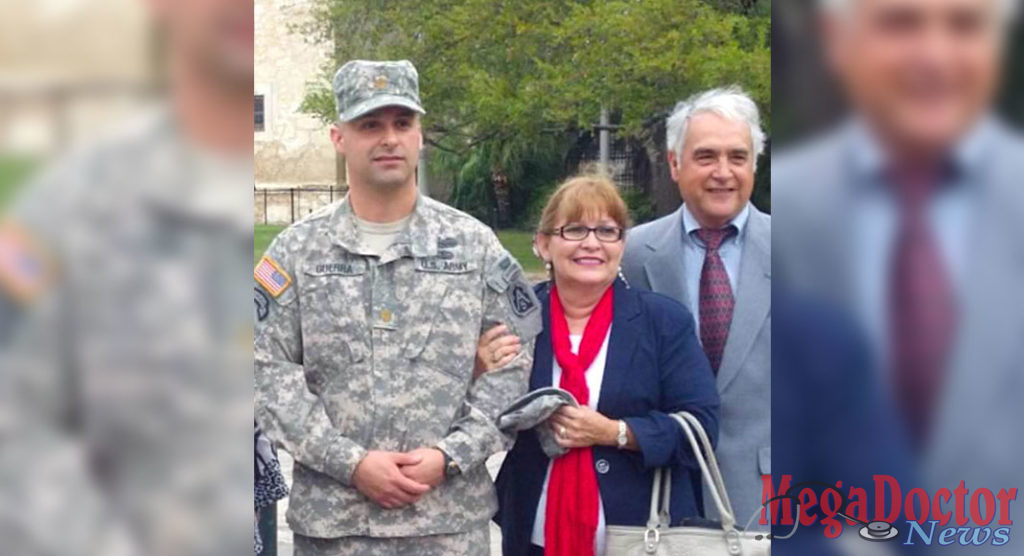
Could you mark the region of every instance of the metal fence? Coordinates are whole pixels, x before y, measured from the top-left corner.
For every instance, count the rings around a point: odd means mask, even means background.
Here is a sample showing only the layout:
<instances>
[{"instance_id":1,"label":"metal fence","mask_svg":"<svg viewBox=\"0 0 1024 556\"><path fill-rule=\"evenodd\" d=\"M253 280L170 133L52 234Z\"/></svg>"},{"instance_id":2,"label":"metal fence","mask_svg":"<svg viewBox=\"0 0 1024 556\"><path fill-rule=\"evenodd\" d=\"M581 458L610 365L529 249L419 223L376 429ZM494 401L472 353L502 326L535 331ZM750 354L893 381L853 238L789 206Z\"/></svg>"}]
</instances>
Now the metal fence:
<instances>
[{"instance_id":1,"label":"metal fence","mask_svg":"<svg viewBox=\"0 0 1024 556\"><path fill-rule=\"evenodd\" d=\"M610 176L619 188L624 191L635 189L647 190L651 177L651 171L646 152L640 142L627 138L613 137L610 143L608 166L606 170L610 172ZM578 160L575 165L579 170L600 161L599 146L597 140L586 144L584 148L578 152Z\"/></svg>"},{"instance_id":2,"label":"metal fence","mask_svg":"<svg viewBox=\"0 0 1024 556\"><path fill-rule=\"evenodd\" d=\"M345 195L347 188L338 186L307 186L292 188L254 188L255 213L254 222L265 224L288 225L341 198Z\"/></svg>"},{"instance_id":3,"label":"metal fence","mask_svg":"<svg viewBox=\"0 0 1024 556\"><path fill-rule=\"evenodd\" d=\"M623 190L635 188L638 184L638 177L634 169L634 159L636 155L633 145L625 141L613 141L609 156L608 169L614 182ZM595 145L585 153L580 163L587 164L600 162L600 155L597 146Z\"/></svg>"}]
</instances>

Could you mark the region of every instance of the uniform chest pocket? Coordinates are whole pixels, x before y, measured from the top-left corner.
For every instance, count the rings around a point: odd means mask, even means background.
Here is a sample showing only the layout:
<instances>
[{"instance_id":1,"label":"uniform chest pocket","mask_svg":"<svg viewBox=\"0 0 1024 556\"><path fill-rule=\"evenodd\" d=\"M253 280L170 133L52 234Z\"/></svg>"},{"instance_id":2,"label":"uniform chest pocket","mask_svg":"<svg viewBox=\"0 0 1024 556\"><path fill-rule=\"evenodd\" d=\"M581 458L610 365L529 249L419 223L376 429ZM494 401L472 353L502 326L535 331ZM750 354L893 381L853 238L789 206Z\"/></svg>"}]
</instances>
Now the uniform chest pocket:
<instances>
[{"instance_id":1,"label":"uniform chest pocket","mask_svg":"<svg viewBox=\"0 0 1024 556\"><path fill-rule=\"evenodd\" d=\"M329 263L310 265L304 271L299 285L304 327L308 324L323 327L329 322L339 324L366 320L365 305L368 271L365 261L357 260L345 263Z\"/></svg>"},{"instance_id":2,"label":"uniform chest pocket","mask_svg":"<svg viewBox=\"0 0 1024 556\"><path fill-rule=\"evenodd\" d=\"M477 340L480 332L482 309L480 277L474 262L454 260L440 266L431 259L421 259L411 272L408 289L402 297L408 318L403 349L405 357L465 383L471 377Z\"/></svg>"},{"instance_id":3,"label":"uniform chest pocket","mask_svg":"<svg viewBox=\"0 0 1024 556\"><path fill-rule=\"evenodd\" d=\"M351 370L368 357L368 338L365 330L366 310L364 290L366 286L367 269L364 260L336 261L311 264L305 267L300 278L299 287L302 321L304 358L307 369L307 380L312 388L323 388L345 370Z\"/></svg>"}]
</instances>

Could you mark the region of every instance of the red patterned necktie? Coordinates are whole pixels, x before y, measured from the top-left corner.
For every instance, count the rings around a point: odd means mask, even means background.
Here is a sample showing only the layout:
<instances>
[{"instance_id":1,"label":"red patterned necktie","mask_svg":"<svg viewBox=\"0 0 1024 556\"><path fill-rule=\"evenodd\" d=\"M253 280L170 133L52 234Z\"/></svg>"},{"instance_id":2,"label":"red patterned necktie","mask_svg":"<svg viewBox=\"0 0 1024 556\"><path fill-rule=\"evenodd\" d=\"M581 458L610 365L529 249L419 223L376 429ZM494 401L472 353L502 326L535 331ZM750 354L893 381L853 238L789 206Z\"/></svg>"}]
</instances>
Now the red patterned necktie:
<instances>
[{"instance_id":1,"label":"red patterned necktie","mask_svg":"<svg viewBox=\"0 0 1024 556\"><path fill-rule=\"evenodd\" d=\"M939 176L932 172L894 174L901 219L892 258L889 307L895 393L907 423L913 444L919 449L926 440L935 405L945 377L945 368L956 321L954 301L946 269L927 218L927 205Z\"/></svg>"},{"instance_id":2,"label":"red patterned necktie","mask_svg":"<svg viewBox=\"0 0 1024 556\"><path fill-rule=\"evenodd\" d=\"M697 237L704 243L706 252L700 279L699 296L700 337L705 352L714 372L718 372L732 319L734 304L734 298L728 275L718 251L722 243L737 230L731 225L722 229L700 229L696 231Z\"/></svg>"}]
</instances>

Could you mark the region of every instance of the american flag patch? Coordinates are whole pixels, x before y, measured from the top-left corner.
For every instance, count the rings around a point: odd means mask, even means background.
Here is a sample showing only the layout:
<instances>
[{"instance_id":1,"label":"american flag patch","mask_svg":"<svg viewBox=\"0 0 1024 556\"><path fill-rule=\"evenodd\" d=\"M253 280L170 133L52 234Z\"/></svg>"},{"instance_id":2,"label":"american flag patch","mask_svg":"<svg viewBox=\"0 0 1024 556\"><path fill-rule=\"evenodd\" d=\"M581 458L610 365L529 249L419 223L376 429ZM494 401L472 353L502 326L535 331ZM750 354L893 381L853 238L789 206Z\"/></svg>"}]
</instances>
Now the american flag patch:
<instances>
[{"instance_id":1,"label":"american flag patch","mask_svg":"<svg viewBox=\"0 0 1024 556\"><path fill-rule=\"evenodd\" d=\"M276 298L288 288L292 281L291 277L274 261L268 256L264 255L256 267L254 274L256 281L263 286L269 294Z\"/></svg>"},{"instance_id":2,"label":"american flag patch","mask_svg":"<svg viewBox=\"0 0 1024 556\"><path fill-rule=\"evenodd\" d=\"M49 262L37 244L18 227L12 224L0 225L0 287L17 299L23 301L30 301L43 291L49 282L51 275Z\"/></svg>"}]
</instances>

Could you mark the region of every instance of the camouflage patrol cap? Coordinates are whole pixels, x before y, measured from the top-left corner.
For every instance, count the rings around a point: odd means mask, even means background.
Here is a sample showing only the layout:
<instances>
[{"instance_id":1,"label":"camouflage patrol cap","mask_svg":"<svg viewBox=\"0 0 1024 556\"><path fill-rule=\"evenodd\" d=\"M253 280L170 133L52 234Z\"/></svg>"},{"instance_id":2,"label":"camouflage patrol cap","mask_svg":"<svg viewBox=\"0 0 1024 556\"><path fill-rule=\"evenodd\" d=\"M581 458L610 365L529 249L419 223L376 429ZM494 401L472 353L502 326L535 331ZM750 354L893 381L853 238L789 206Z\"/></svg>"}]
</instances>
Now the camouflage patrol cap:
<instances>
[{"instance_id":1,"label":"camouflage patrol cap","mask_svg":"<svg viewBox=\"0 0 1024 556\"><path fill-rule=\"evenodd\" d=\"M333 80L333 89L340 121L349 121L385 106L402 106L422 114L426 113L420 103L417 72L412 63L406 60L396 61L376 61L354 60L346 63L337 72Z\"/></svg>"}]
</instances>

